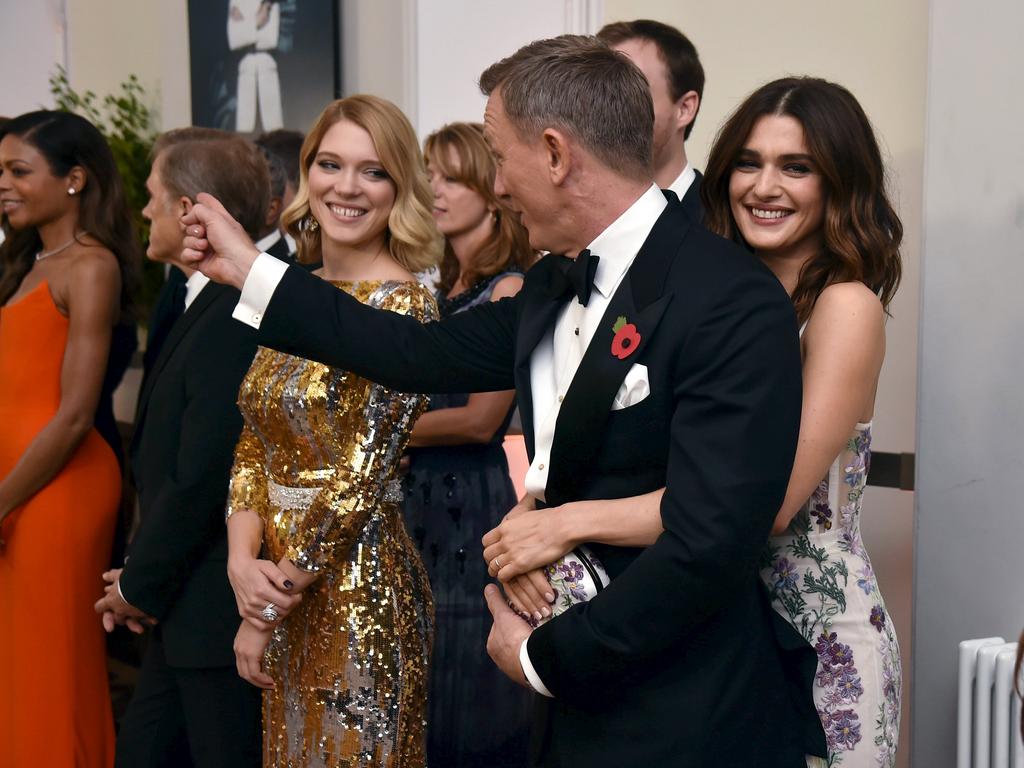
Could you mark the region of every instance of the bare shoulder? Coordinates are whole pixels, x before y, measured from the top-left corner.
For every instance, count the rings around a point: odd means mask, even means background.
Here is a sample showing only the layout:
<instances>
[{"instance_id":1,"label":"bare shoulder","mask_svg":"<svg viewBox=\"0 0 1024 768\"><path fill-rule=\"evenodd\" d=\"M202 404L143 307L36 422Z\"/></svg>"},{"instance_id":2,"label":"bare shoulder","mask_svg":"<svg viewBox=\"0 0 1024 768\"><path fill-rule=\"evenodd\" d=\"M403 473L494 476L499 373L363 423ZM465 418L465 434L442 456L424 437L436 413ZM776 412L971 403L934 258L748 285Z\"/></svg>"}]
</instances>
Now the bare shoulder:
<instances>
[{"instance_id":1,"label":"bare shoulder","mask_svg":"<svg viewBox=\"0 0 1024 768\"><path fill-rule=\"evenodd\" d=\"M69 274L75 282L81 279L120 282L120 266L115 254L102 245L85 245L75 249L72 253L68 268Z\"/></svg>"},{"instance_id":2,"label":"bare shoulder","mask_svg":"<svg viewBox=\"0 0 1024 768\"><path fill-rule=\"evenodd\" d=\"M878 296L863 283L858 281L830 284L820 294L814 306L812 314L812 322L816 321L820 324L851 323L864 327L881 327L884 320L884 310Z\"/></svg>"},{"instance_id":3,"label":"bare shoulder","mask_svg":"<svg viewBox=\"0 0 1024 768\"><path fill-rule=\"evenodd\" d=\"M62 284L56 292L62 299L62 304L67 307L80 303L90 304L95 300L109 302L116 307L121 289L121 275L119 262L110 250L100 245L85 244L87 245L77 246L69 253L65 267L61 272L63 276Z\"/></svg>"},{"instance_id":4,"label":"bare shoulder","mask_svg":"<svg viewBox=\"0 0 1024 768\"><path fill-rule=\"evenodd\" d=\"M833 284L825 288L816 301L803 338L805 350L814 347L838 347L849 351L853 348L859 348L867 352L884 349L884 321L885 313L879 298L864 283L851 281Z\"/></svg>"},{"instance_id":5,"label":"bare shoulder","mask_svg":"<svg viewBox=\"0 0 1024 768\"><path fill-rule=\"evenodd\" d=\"M496 281L492 289L491 297L491 301L497 301L501 299L514 296L519 292L522 287L524 279L523 276L516 274L510 274Z\"/></svg>"}]
</instances>

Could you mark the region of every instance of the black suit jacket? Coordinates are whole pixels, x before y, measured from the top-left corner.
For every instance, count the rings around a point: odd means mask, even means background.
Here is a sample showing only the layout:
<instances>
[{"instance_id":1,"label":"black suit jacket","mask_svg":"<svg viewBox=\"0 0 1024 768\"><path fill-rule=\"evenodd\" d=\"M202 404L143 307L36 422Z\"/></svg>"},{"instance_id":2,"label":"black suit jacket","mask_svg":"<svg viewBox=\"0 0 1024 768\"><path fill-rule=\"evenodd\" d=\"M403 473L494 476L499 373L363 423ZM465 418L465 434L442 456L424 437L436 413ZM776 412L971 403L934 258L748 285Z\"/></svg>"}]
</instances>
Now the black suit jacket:
<instances>
[{"instance_id":1,"label":"black suit jacket","mask_svg":"<svg viewBox=\"0 0 1024 768\"><path fill-rule=\"evenodd\" d=\"M792 306L776 278L752 256L697 225L676 202L669 203L615 294L562 404L554 433L546 497L551 506L574 500L626 497L666 487L661 510L665 531L655 544L643 550L595 546L614 578L592 602L579 605L535 631L528 644L531 661L556 698L540 700L541 721L535 733L535 759L542 765L804 766L804 753L825 754L825 739L810 695L816 654L771 608L757 571L759 558L788 483L798 433L801 393L798 335ZM519 295L427 325L367 308L292 268L284 275L262 320L259 343L342 367L405 391L477 391L516 388L529 456L535 451L530 359L537 342L552 328L565 299L555 297L557 258L548 256L529 271ZM632 365L646 365L651 395L631 407L611 412L614 395ZM642 339L625 360L612 355L613 324L620 315L635 325Z\"/></svg>"},{"instance_id":2,"label":"black suit jacket","mask_svg":"<svg viewBox=\"0 0 1024 768\"><path fill-rule=\"evenodd\" d=\"M212 283L203 288L187 311L175 322L143 384L136 417L136 428L130 458L139 500L140 525L129 547L121 583L126 600L159 620L168 664L178 667L204 667L234 665L232 643L240 621L226 572L227 544L224 513L234 448L243 424L236 403L239 386L256 352L255 331L230 319L239 294L234 289Z\"/></svg>"},{"instance_id":3,"label":"black suit jacket","mask_svg":"<svg viewBox=\"0 0 1024 768\"><path fill-rule=\"evenodd\" d=\"M703 221L704 210L700 195L703 176L700 171L695 171L695 178L680 201L683 209L695 222L699 222Z\"/></svg>"},{"instance_id":4,"label":"black suit jacket","mask_svg":"<svg viewBox=\"0 0 1024 768\"><path fill-rule=\"evenodd\" d=\"M152 367L174 323L181 315L187 278L182 270L176 266L170 265L165 281L158 294L149 318L147 343L144 355L144 371L148 372Z\"/></svg>"},{"instance_id":5,"label":"black suit jacket","mask_svg":"<svg viewBox=\"0 0 1024 768\"><path fill-rule=\"evenodd\" d=\"M265 251L266 253L290 264L294 263L294 253L289 250L288 242L282 235L272 246Z\"/></svg>"}]
</instances>

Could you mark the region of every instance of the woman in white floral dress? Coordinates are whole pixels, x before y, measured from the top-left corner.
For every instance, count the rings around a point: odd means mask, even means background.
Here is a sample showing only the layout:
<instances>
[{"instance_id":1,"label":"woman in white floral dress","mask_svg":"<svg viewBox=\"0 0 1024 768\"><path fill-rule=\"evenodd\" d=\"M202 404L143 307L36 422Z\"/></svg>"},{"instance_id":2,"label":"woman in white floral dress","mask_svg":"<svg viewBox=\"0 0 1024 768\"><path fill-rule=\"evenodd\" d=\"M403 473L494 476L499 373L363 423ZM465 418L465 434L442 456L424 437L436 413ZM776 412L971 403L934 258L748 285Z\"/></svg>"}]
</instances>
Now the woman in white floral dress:
<instances>
[{"instance_id":1,"label":"woman in white floral dress","mask_svg":"<svg viewBox=\"0 0 1024 768\"><path fill-rule=\"evenodd\" d=\"M828 759L809 758L810 765L849 768L891 768L895 762L900 712L901 674L898 642L860 535L861 506L870 456L871 419L885 347L884 318L899 281L902 226L884 191L884 164L870 124L855 98L843 87L815 78L787 78L764 85L748 98L722 127L711 151L702 186L706 228L747 246L773 271L792 298L800 327L803 360L804 394L799 442L789 486L764 556L762 574L776 610L799 630L819 655L813 694L829 747ZM542 593L542 571L536 570L585 541L638 546L651 543L661 532L658 492L629 500L579 502L537 512L519 507L485 538L485 558L502 564L491 572L519 589Z\"/></svg>"},{"instance_id":2,"label":"woman in white floral dress","mask_svg":"<svg viewBox=\"0 0 1024 768\"><path fill-rule=\"evenodd\" d=\"M813 694L830 749L828 759L813 764L857 768L894 766L899 726L901 674L898 644L860 534L861 507L870 458L871 420L885 346L884 317L900 279L901 224L885 194L883 162L869 122L855 98L843 87L816 78L787 78L764 85L743 103L720 130L705 173L706 226L745 244L773 271L792 298L801 327L804 391L800 437L789 488L764 557L762 576L771 593L773 605L814 647L819 658Z\"/></svg>"}]
</instances>

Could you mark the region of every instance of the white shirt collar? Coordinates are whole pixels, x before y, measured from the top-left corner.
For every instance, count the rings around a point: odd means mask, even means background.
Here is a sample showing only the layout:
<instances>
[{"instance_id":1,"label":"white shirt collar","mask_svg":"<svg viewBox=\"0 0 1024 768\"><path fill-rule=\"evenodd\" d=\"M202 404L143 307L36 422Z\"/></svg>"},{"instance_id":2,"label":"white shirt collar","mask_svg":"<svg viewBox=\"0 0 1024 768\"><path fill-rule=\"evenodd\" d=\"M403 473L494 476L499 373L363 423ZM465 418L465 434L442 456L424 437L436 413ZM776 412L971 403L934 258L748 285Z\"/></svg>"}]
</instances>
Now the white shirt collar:
<instances>
[{"instance_id":1,"label":"white shirt collar","mask_svg":"<svg viewBox=\"0 0 1024 768\"><path fill-rule=\"evenodd\" d=\"M282 236L279 230L275 228L270 234L256 242L255 245L256 249L262 252L266 252L280 240Z\"/></svg>"},{"instance_id":2,"label":"white shirt collar","mask_svg":"<svg viewBox=\"0 0 1024 768\"><path fill-rule=\"evenodd\" d=\"M600 258L594 280L594 287L607 298L613 292L648 236L655 223L667 205L666 197L657 186L652 184L638 199L596 238L587 247Z\"/></svg>"},{"instance_id":3,"label":"white shirt collar","mask_svg":"<svg viewBox=\"0 0 1024 768\"><path fill-rule=\"evenodd\" d=\"M696 178L696 170L687 162L682 172L668 188L671 192L672 191L681 201Z\"/></svg>"},{"instance_id":4,"label":"white shirt collar","mask_svg":"<svg viewBox=\"0 0 1024 768\"><path fill-rule=\"evenodd\" d=\"M184 302L185 308L187 310L204 287L209 283L210 279L197 270L190 275L185 283L186 291Z\"/></svg>"}]
</instances>

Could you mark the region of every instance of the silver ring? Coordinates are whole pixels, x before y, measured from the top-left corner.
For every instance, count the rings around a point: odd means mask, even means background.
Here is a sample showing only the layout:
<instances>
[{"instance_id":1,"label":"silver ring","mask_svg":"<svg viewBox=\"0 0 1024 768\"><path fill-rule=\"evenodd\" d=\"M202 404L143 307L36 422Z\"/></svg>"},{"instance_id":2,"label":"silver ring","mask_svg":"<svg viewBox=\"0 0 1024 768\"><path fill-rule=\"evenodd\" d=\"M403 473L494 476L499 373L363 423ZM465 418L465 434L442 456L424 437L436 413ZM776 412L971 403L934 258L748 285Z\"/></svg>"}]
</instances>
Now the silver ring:
<instances>
[{"instance_id":1,"label":"silver ring","mask_svg":"<svg viewBox=\"0 0 1024 768\"><path fill-rule=\"evenodd\" d=\"M491 562L492 567L497 571L500 570L500 561L499 563L500 556L496 556Z\"/></svg>"},{"instance_id":2,"label":"silver ring","mask_svg":"<svg viewBox=\"0 0 1024 768\"><path fill-rule=\"evenodd\" d=\"M269 623L275 622L281 617L274 603L271 602L262 610L261 615L263 619Z\"/></svg>"}]
</instances>

